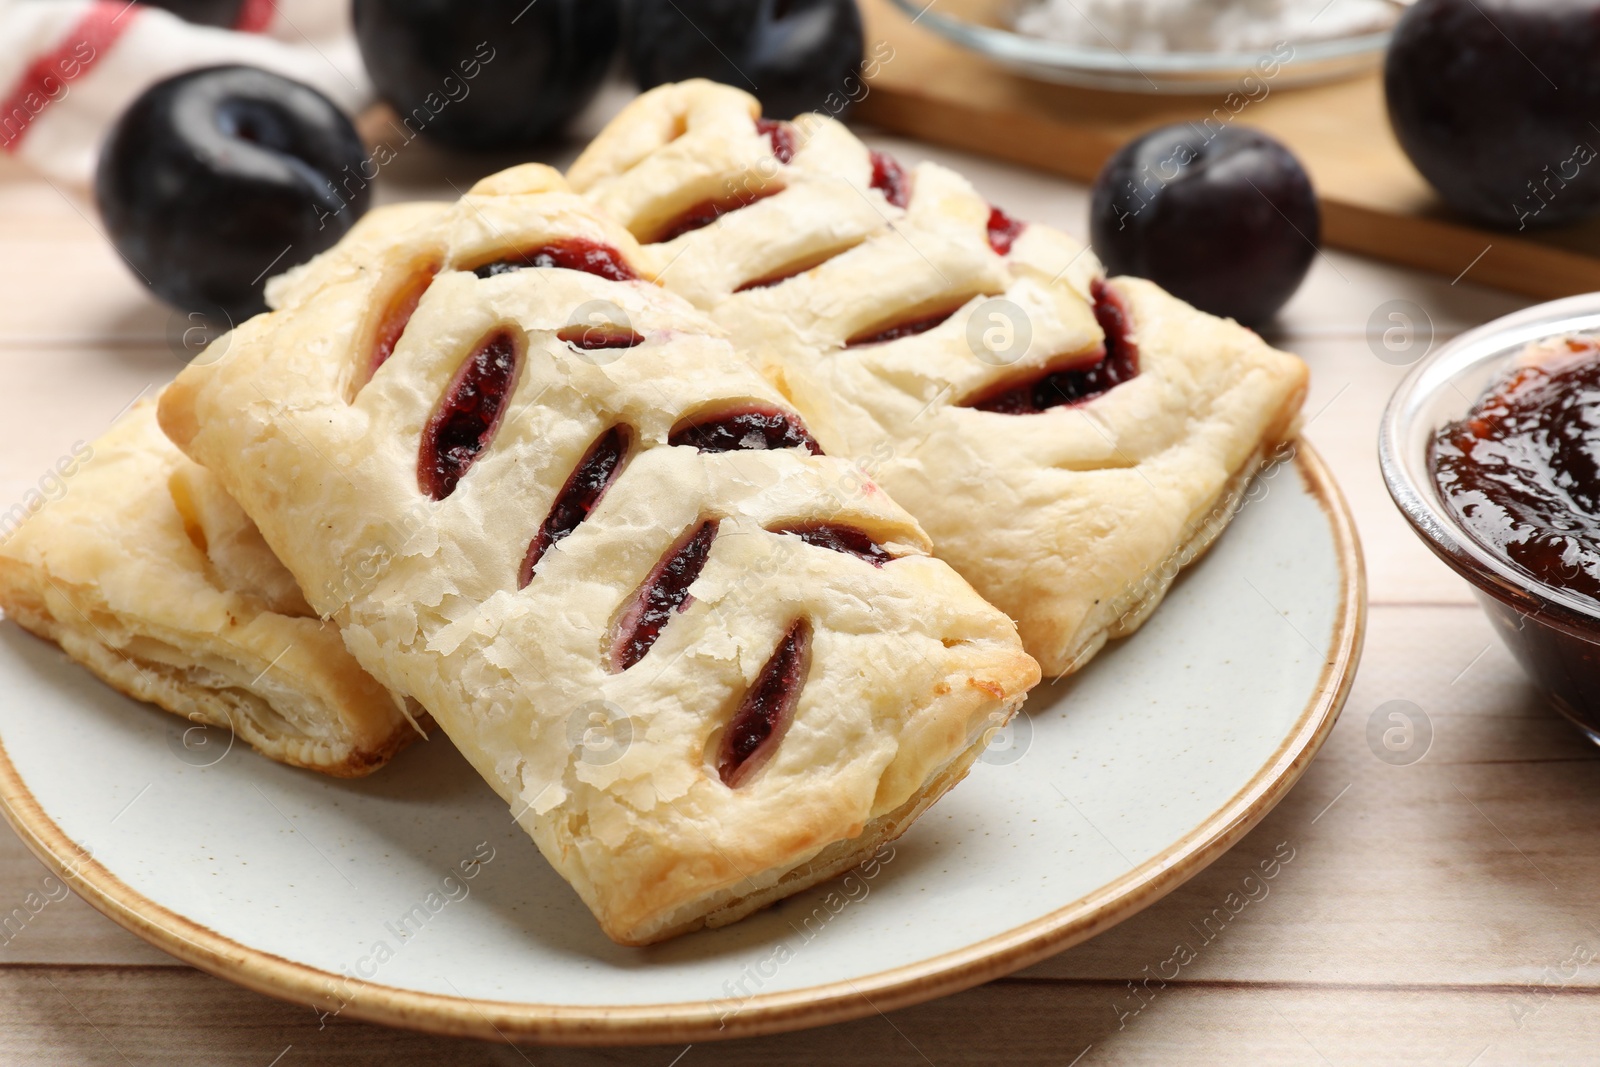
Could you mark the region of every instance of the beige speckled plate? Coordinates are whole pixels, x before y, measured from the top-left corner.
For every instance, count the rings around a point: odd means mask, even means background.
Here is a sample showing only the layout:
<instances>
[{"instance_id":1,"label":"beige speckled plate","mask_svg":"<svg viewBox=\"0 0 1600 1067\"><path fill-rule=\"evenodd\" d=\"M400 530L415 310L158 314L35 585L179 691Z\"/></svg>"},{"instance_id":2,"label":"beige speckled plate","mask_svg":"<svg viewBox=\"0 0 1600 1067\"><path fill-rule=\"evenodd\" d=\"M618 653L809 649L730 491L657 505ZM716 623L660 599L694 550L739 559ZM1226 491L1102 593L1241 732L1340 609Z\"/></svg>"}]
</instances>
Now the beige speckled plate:
<instances>
[{"instance_id":1,"label":"beige speckled plate","mask_svg":"<svg viewBox=\"0 0 1600 1067\"><path fill-rule=\"evenodd\" d=\"M1361 646L1365 601L1360 551L1347 509L1320 460L1305 446L1257 480L1237 520L1138 635L1106 651L1080 676L1035 692L1025 716L960 785L875 863L733 926L638 951L614 946L516 828L502 805L445 741L415 746L373 779L344 783L274 765L222 737L197 749L183 721L125 700L10 623L0 627L0 794L7 818L35 852L102 913L181 959L253 989L348 1016L439 1032L567 1043L699 1041L828 1023L940 996L1016 970L1114 925L1190 878L1248 831L1294 784L1328 733L1347 694Z\"/></svg>"}]
</instances>

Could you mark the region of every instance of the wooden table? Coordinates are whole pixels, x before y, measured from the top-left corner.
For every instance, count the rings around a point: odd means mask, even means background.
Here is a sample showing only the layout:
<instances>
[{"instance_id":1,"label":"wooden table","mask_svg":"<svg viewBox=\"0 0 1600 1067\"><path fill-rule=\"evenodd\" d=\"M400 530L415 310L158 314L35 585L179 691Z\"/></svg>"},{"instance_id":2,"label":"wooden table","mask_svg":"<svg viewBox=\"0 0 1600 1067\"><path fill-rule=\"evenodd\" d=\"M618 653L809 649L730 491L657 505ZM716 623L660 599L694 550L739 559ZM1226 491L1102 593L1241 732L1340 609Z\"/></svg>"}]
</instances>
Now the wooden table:
<instances>
[{"instance_id":1,"label":"wooden table","mask_svg":"<svg viewBox=\"0 0 1600 1067\"><path fill-rule=\"evenodd\" d=\"M1160 903L1100 937L1016 976L937 1002L817 1031L725 1044L609 1050L524 1049L436 1038L339 1020L320 1030L314 1012L250 993L175 962L71 897L51 904L0 943L0 1064L107 1065L196 1063L249 1065L649 1064L706 1067L716 1064L1074 1064L1163 1063L1490 1065L1595 1060L1592 1025L1600 1000L1600 937L1590 878L1600 882L1600 753L1540 703L1468 595L1468 590L1415 540L1386 497L1374 456L1378 414L1405 369L1378 359L1369 343L1369 317L1386 301L1410 300L1427 312L1438 340L1522 305L1519 299L1473 287L1470 270L1456 283L1328 253L1284 315L1279 342L1306 357L1314 373L1307 432L1343 483L1365 539L1372 602L1365 658L1343 719L1295 792L1228 855ZM141 292L105 245L89 205L14 168L0 172L0 501L15 500L72 440L96 436L127 403L176 373L164 312ZM1085 190L1062 181L923 146L889 142L903 159L938 158L965 170L992 199L1017 214L1085 232ZM1283 841L1295 854L1266 897L1227 928L1177 980L1137 998L1130 984L1172 954L1173 946ZM1435 740L1425 758L1409 767L1381 763L1366 743L1368 718L1387 700L1414 701L1431 720ZM417 151L393 169L384 195L443 195L473 179L472 167ZM0 914L44 886L45 871L9 832L0 828Z\"/></svg>"}]
</instances>

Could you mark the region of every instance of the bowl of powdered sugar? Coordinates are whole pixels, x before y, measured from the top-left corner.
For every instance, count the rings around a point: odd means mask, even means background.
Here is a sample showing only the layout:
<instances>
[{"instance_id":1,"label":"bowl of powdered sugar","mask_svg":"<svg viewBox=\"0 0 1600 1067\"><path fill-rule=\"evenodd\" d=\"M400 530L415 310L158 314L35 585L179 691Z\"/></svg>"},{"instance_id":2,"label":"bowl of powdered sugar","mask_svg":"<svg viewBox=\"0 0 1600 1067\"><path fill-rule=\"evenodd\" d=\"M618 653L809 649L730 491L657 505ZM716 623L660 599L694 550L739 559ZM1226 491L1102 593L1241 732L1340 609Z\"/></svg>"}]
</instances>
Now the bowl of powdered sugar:
<instances>
[{"instance_id":1,"label":"bowl of powdered sugar","mask_svg":"<svg viewBox=\"0 0 1600 1067\"><path fill-rule=\"evenodd\" d=\"M1039 79L1088 87L1140 92L1253 92L1255 87L1298 85L1350 76L1374 68L1382 57L1391 29L1407 0L937 0L892 0L924 26L1011 69Z\"/></svg>"}]
</instances>

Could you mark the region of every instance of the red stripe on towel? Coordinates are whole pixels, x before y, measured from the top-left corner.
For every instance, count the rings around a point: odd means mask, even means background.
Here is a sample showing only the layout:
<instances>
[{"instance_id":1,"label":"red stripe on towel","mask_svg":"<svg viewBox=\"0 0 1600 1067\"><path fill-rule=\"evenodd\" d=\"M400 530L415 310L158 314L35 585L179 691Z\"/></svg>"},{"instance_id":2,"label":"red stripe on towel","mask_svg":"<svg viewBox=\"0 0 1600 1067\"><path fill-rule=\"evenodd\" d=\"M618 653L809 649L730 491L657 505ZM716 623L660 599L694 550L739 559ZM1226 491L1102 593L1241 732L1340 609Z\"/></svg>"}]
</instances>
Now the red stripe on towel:
<instances>
[{"instance_id":1,"label":"red stripe on towel","mask_svg":"<svg viewBox=\"0 0 1600 1067\"><path fill-rule=\"evenodd\" d=\"M91 7L52 50L36 57L0 103L0 149L15 153L33 122L52 103L68 94L70 82L87 74L137 18L141 8L118 0L101 0Z\"/></svg>"},{"instance_id":2,"label":"red stripe on towel","mask_svg":"<svg viewBox=\"0 0 1600 1067\"><path fill-rule=\"evenodd\" d=\"M241 6L233 29L239 32L262 33L268 29L276 14L276 5L274 0L244 0Z\"/></svg>"}]
</instances>

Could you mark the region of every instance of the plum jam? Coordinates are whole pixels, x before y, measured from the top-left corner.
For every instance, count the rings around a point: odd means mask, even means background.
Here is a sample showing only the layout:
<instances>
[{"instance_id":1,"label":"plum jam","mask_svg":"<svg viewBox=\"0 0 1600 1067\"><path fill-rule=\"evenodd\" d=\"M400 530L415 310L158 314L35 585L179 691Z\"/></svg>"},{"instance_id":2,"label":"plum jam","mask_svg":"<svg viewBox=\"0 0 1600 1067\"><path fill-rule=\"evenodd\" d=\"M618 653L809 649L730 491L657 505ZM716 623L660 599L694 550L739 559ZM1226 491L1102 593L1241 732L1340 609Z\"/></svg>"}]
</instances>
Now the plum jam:
<instances>
[{"instance_id":1,"label":"plum jam","mask_svg":"<svg viewBox=\"0 0 1600 1067\"><path fill-rule=\"evenodd\" d=\"M612 673L619 673L637 664L656 642L673 615L686 610L691 602L688 590L699 576L707 561L719 527L718 520L707 520L677 542L660 560L624 607L613 627L610 655Z\"/></svg>"},{"instance_id":2,"label":"plum jam","mask_svg":"<svg viewBox=\"0 0 1600 1067\"><path fill-rule=\"evenodd\" d=\"M734 714L724 735L717 763L721 780L731 788L737 788L757 772L772 755L785 730L798 702L809 664L812 627L806 619L793 623Z\"/></svg>"},{"instance_id":3,"label":"plum jam","mask_svg":"<svg viewBox=\"0 0 1600 1067\"><path fill-rule=\"evenodd\" d=\"M551 546L573 533L595 508L620 472L628 451L629 435L624 427L618 425L600 436L581 459L556 499L538 534L532 541L519 571L519 588L524 588L531 582L536 565Z\"/></svg>"},{"instance_id":4,"label":"plum jam","mask_svg":"<svg viewBox=\"0 0 1600 1067\"><path fill-rule=\"evenodd\" d=\"M988 242L995 253L1002 256L1009 255L1014 243L1026 228L1026 222L1013 218L998 207L991 207L991 212L987 222L987 230Z\"/></svg>"},{"instance_id":5,"label":"plum jam","mask_svg":"<svg viewBox=\"0 0 1600 1067\"><path fill-rule=\"evenodd\" d=\"M884 194L889 203L900 208L905 208L909 203L911 191L909 177L897 160L887 154L875 151L871 153L872 173L870 185Z\"/></svg>"},{"instance_id":6,"label":"plum jam","mask_svg":"<svg viewBox=\"0 0 1600 1067\"><path fill-rule=\"evenodd\" d=\"M795 128L791 123L761 118L756 121L757 132L768 138L775 158L780 163L786 165L792 163L796 150Z\"/></svg>"},{"instance_id":7,"label":"plum jam","mask_svg":"<svg viewBox=\"0 0 1600 1067\"><path fill-rule=\"evenodd\" d=\"M674 428L669 436L669 445L694 447L701 452L717 453L741 450L769 450L802 447L814 455L822 454L820 447L797 416L774 408L750 406L696 418Z\"/></svg>"},{"instance_id":8,"label":"plum jam","mask_svg":"<svg viewBox=\"0 0 1600 1067\"><path fill-rule=\"evenodd\" d=\"M1588 600L1600 610L1600 337L1570 337L1541 345L1525 354L1516 371L1494 387L1462 420L1439 428L1430 444L1429 465L1444 503L1475 540L1540 582Z\"/></svg>"},{"instance_id":9,"label":"plum jam","mask_svg":"<svg viewBox=\"0 0 1600 1067\"><path fill-rule=\"evenodd\" d=\"M1093 311L1105 337L1103 344L1086 355L1070 357L1051 367L1018 380L1003 382L963 402L963 406L1006 415L1038 414L1058 407L1075 405L1088 401L1137 376L1139 372L1139 355L1129 311L1121 299L1101 279L1092 283Z\"/></svg>"},{"instance_id":10,"label":"plum jam","mask_svg":"<svg viewBox=\"0 0 1600 1067\"><path fill-rule=\"evenodd\" d=\"M664 243L709 226L725 215L740 210L781 191L781 187L772 186L765 188L747 188L733 189L723 196L706 200L689 207L665 225L648 243Z\"/></svg>"},{"instance_id":11,"label":"plum jam","mask_svg":"<svg viewBox=\"0 0 1600 1067\"><path fill-rule=\"evenodd\" d=\"M521 356L519 340L506 329L498 329L482 340L459 368L423 431L418 464L418 486L435 501L448 497L493 438L502 418L507 400L514 389Z\"/></svg>"},{"instance_id":12,"label":"plum jam","mask_svg":"<svg viewBox=\"0 0 1600 1067\"><path fill-rule=\"evenodd\" d=\"M477 266L471 270L478 277L484 279L529 268L542 269L565 269L585 272L613 281L633 281L639 279L639 275L616 248L583 238L569 238L515 251L504 257Z\"/></svg>"},{"instance_id":13,"label":"plum jam","mask_svg":"<svg viewBox=\"0 0 1600 1067\"><path fill-rule=\"evenodd\" d=\"M772 532L796 536L807 544L853 556L879 568L894 558L883 546L872 539L866 532L854 527L830 523L806 523L777 528Z\"/></svg>"},{"instance_id":14,"label":"plum jam","mask_svg":"<svg viewBox=\"0 0 1600 1067\"><path fill-rule=\"evenodd\" d=\"M390 299L386 306L374 336L372 350L364 381L370 378L391 356L411 318L438 270L436 262L417 268Z\"/></svg>"},{"instance_id":15,"label":"plum jam","mask_svg":"<svg viewBox=\"0 0 1600 1067\"><path fill-rule=\"evenodd\" d=\"M941 325L951 317L961 305L957 304L931 313L872 327L847 339L845 347L850 348L882 344L927 332Z\"/></svg>"}]
</instances>

